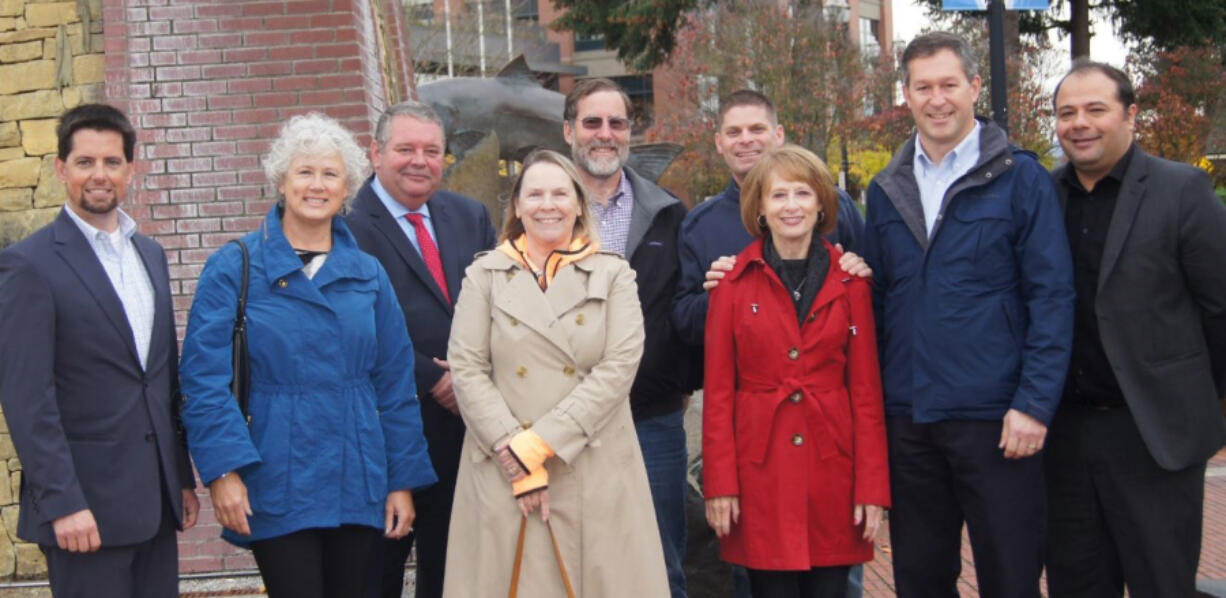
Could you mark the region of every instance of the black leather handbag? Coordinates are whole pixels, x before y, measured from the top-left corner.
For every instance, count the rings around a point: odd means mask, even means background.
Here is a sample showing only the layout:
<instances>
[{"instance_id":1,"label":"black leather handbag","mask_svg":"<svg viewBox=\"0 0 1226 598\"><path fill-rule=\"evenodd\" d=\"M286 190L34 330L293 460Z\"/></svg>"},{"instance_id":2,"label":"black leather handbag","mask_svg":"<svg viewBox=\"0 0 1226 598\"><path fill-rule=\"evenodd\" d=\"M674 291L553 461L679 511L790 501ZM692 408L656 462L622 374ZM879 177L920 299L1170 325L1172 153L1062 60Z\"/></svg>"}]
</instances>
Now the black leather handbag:
<instances>
[{"instance_id":1,"label":"black leather handbag","mask_svg":"<svg viewBox=\"0 0 1226 598\"><path fill-rule=\"evenodd\" d=\"M234 321L232 337L232 369L233 375L230 386L233 394L237 400L240 411L246 423L250 426L249 403L250 379L249 358L247 340L246 307L249 278L249 251L241 239L236 239L230 242L237 244L241 251L242 263L241 283L239 291L236 314Z\"/></svg>"}]
</instances>

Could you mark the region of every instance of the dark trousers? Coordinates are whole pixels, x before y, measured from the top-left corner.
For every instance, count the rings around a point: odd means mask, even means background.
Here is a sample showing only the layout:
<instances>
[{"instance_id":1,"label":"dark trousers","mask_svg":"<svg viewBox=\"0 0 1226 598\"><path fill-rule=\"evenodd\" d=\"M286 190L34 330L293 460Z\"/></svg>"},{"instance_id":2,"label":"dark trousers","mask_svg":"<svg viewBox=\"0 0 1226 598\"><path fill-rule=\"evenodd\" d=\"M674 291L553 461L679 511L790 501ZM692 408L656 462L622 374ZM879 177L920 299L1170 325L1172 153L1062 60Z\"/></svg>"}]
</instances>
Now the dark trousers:
<instances>
[{"instance_id":1,"label":"dark trousers","mask_svg":"<svg viewBox=\"0 0 1226 598\"><path fill-rule=\"evenodd\" d=\"M336 528L316 528L303 530L269 539L253 542L251 548L270 598L352 598L362 596L369 580L368 563L376 543L381 537L381 530L367 526L343 525Z\"/></svg>"},{"instance_id":2,"label":"dark trousers","mask_svg":"<svg viewBox=\"0 0 1226 598\"><path fill-rule=\"evenodd\" d=\"M1205 462L1176 472L1164 470L1151 458L1128 408L1102 410L1068 405L1060 409L1049 431L1046 453L1048 507L1047 575L1049 595L1053 598L1076 597L1081 598L1122 597L1125 585L1133 598L1193 596L1201 547Z\"/></svg>"},{"instance_id":3,"label":"dark trousers","mask_svg":"<svg viewBox=\"0 0 1226 598\"><path fill-rule=\"evenodd\" d=\"M377 573L373 574L375 579L380 579L379 584L368 589L367 596L374 598L400 598L403 592L405 564L415 543L417 548L417 562L415 582L415 598L442 598L448 534L454 490L454 480L449 485L441 481L431 487L414 493L415 518L412 533L404 538L397 540L382 538L378 541L372 564Z\"/></svg>"},{"instance_id":4,"label":"dark trousers","mask_svg":"<svg viewBox=\"0 0 1226 598\"><path fill-rule=\"evenodd\" d=\"M683 422L683 410L672 413L642 419L634 422L648 478L665 560L665 564L672 598L686 598L686 582L682 563L686 550L686 528L687 524L685 512L686 484L686 438Z\"/></svg>"},{"instance_id":5,"label":"dark trousers","mask_svg":"<svg viewBox=\"0 0 1226 598\"><path fill-rule=\"evenodd\" d=\"M156 534L150 540L133 545L114 547L104 546L93 553L72 553L53 546L39 546L46 557L51 593L57 598L175 598L179 597L177 540L174 520L168 506L164 506L161 524Z\"/></svg>"},{"instance_id":6,"label":"dark trousers","mask_svg":"<svg viewBox=\"0 0 1226 598\"><path fill-rule=\"evenodd\" d=\"M1043 460L1038 456L1022 459L1005 459L999 445L1002 421L947 421L917 425L908 417L889 417L887 423L893 507L889 518L897 596L901 598L956 598L959 594L956 586L961 570L961 539L964 522L968 528L980 593L983 598L1038 598L1043 555L1044 499Z\"/></svg>"},{"instance_id":7,"label":"dark trousers","mask_svg":"<svg viewBox=\"0 0 1226 598\"><path fill-rule=\"evenodd\" d=\"M807 571L774 571L747 569L752 595L756 598L845 598L847 591L849 570L848 566L813 568Z\"/></svg>"}]
</instances>

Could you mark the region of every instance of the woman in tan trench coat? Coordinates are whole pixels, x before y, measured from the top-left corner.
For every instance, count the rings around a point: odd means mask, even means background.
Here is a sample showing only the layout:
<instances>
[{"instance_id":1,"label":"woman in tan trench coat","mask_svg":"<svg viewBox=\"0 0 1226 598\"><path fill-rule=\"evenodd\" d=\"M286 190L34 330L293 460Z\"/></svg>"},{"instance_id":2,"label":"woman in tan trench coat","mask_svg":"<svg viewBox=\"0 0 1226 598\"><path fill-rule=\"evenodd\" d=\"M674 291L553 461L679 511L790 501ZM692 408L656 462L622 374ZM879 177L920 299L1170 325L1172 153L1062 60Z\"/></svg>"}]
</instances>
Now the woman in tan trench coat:
<instances>
[{"instance_id":1,"label":"woman in tan trench coat","mask_svg":"<svg viewBox=\"0 0 1226 598\"><path fill-rule=\"evenodd\" d=\"M450 528L444 594L446 598L500 597L508 594L521 519L528 517L519 589L525 597L549 598L566 596L545 518L551 526L575 594L581 598L666 597L670 593L646 475L627 398L641 356L644 332L633 272L620 256L601 252L589 223L586 196L571 162L556 152L539 151L528 157L513 189L501 246L477 259L469 268L457 303L448 354L457 400L467 427Z\"/></svg>"}]
</instances>

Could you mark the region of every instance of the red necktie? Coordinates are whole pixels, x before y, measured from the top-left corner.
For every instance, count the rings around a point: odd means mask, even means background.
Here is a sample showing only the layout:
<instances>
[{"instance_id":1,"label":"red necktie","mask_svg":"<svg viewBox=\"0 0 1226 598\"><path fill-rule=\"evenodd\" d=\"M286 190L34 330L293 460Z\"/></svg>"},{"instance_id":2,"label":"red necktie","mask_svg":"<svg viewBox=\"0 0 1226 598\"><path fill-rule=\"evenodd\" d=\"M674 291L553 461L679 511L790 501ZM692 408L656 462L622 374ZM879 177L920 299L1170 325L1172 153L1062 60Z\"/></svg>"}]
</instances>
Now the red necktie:
<instances>
[{"instance_id":1,"label":"red necktie","mask_svg":"<svg viewBox=\"0 0 1226 598\"><path fill-rule=\"evenodd\" d=\"M428 269L438 285L445 299L449 302L451 301L438 249L424 224L423 215L419 213L409 213L405 215L414 228L422 256Z\"/></svg>"}]
</instances>

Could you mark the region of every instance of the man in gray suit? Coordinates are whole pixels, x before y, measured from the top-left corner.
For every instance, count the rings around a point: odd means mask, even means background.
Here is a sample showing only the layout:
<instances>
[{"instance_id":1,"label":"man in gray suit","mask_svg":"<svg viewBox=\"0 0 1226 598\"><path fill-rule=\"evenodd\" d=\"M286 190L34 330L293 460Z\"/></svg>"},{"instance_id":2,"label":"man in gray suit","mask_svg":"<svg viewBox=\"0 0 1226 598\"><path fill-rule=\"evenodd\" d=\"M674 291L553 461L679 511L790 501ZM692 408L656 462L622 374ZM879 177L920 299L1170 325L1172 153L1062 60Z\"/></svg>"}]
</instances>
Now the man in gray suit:
<instances>
[{"instance_id":1,"label":"man in gray suit","mask_svg":"<svg viewBox=\"0 0 1226 598\"><path fill-rule=\"evenodd\" d=\"M102 104L86 104L67 111L59 121L56 172L67 189L66 204L55 221L0 254L0 401L23 468L17 534L39 545L47 559L51 589L57 598L167 598L178 596L176 529L193 527L198 509L194 480L178 415L177 345L166 255L156 242L136 232L136 223L120 209L131 183L136 132L121 111Z\"/></svg>"},{"instance_id":2,"label":"man in gray suit","mask_svg":"<svg viewBox=\"0 0 1226 598\"><path fill-rule=\"evenodd\" d=\"M1226 345L1226 208L1214 194L1208 175L1201 170L1148 155L1133 142L1138 105L1126 74L1106 64L1078 61L1056 88L1057 135L1070 162L1053 173L1063 203L1075 267L1076 307L1073 354L1063 400L1051 427L1046 451L1048 500L1047 573L1051 598L1122 596L1125 585L1133 597L1185 597L1194 595L1201 540L1204 480L1207 460L1224 445L1226 428L1220 409Z\"/></svg>"}]
</instances>

